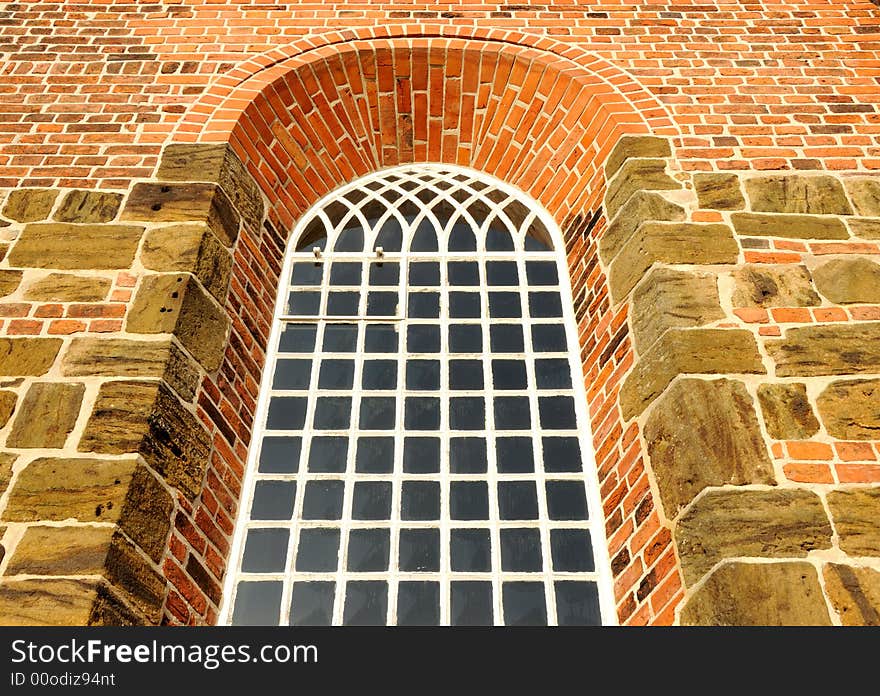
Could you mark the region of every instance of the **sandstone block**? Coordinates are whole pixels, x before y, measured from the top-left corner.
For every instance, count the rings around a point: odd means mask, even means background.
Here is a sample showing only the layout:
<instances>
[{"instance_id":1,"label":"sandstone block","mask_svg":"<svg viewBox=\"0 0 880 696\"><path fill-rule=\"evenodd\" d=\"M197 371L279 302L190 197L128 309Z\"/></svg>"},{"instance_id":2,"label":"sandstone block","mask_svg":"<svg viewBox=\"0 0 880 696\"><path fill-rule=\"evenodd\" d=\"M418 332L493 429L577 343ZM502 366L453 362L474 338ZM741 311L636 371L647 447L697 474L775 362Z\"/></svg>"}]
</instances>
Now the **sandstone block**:
<instances>
[{"instance_id":1,"label":"sandstone block","mask_svg":"<svg viewBox=\"0 0 880 696\"><path fill-rule=\"evenodd\" d=\"M153 334L158 333L170 333L175 335L181 343L207 371L211 372L219 368L225 348L230 322L224 310L211 298L194 278L187 274L158 274L144 277L135 297L126 322L126 330L133 333Z\"/></svg>"},{"instance_id":2,"label":"sandstone block","mask_svg":"<svg viewBox=\"0 0 880 696\"><path fill-rule=\"evenodd\" d=\"M626 135L621 137L609 155L605 165L606 178L611 178L618 170L625 161L631 158L662 158L671 156L671 148L668 140L662 137L638 135Z\"/></svg>"},{"instance_id":3,"label":"sandstone block","mask_svg":"<svg viewBox=\"0 0 880 696\"><path fill-rule=\"evenodd\" d=\"M205 225L178 225L154 229L146 235L140 260L147 269L158 271L189 272L196 276L208 291L221 303L225 301L232 269L232 256Z\"/></svg>"},{"instance_id":4,"label":"sandstone block","mask_svg":"<svg viewBox=\"0 0 880 696\"><path fill-rule=\"evenodd\" d=\"M104 192L89 190L75 190L67 194L55 214L54 219L60 222L85 223L99 223L112 221L118 212L123 196L118 193Z\"/></svg>"},{"instance_id":5,"label":"sandstone block","mask_svg":"<svg viewBox=\"0 0 880 696\"><path fill-rule=\"evenodd\" d=\"M880 440L880 379L835 382L827 387L818 399L818 406L822 420L829 434L833 437L846 440Z\"/></svg>"},{"instance_id":6,"label":"sandstone block","mask_svg":"<svg viewBox=\"0 0 880 696\"><path fill-rule=\"evenodd\" d=\"M79 225L64 223L27 224L9 254L10 264L20 267L39 268L49 268L65 270L76 269L125 269L131 266L144 227L101 224Z\"/></svg>"},{"instance_id":7,"label":"sandstone block","mask_svg":"<svg viewBox=\"0 0 880 696\"><path fill-rule=\"evenodd\" d=\"M24 294L25 299L35 301L78 302L98 302L106 299L111 286L111 280L107 278L94 276L79 276L62 273L51 273L45 277L38 279L27 287Z\"/></svg>"},{"instance_id":8,"label":"sandstone block","mask_svg":"<svg viewBox=\"0 0 880 696\"><path fill-rule=\"evenodd\" d=\"M871 239L873 240L880 239L880 219L871 219L849 218L847 222L853 235L865 239Z\"/></svg>"},{"instance_id":9,"label":"sandstone block","mask_svg":"<svg viewBox=\"0 0 880 696\"><path fill-rule=\"evenodd\" d=\"M691 596L681 613L682 625L739 626L830 625L830 619L815 568L804 562L757 564L735 562L723 565L713 572L704 585Z\"/></svg>"},{"instance_id":10,"label":"sandstone block","mask_svg":"<svg viewBox=\"0 0 880 696\"><path fill-rule=\"evenodd\" d=\"M794 175L771 175L745 179L745 185L751 204L751 210L758 212L827 214L851 215L853 211L847 198L841 181L835 177L822 175L818 176Z\"/></svg>"},{"instance_id":11,"label":"sandstone block","mask_svg":"<svg viewBox=\"0 0 880 696\"><path fill-rule=\"evenodd\" d=\"M817 288L827 299L836 304L863 303L880 303L880 265L862 257L834 259L815 269L813 273Z\"/></svg>"},{"instance_id":12,"label":"sandstone block","mask_svg":"<svg viewBox=\"0 0 880 696\"><path fill-rule=\"evenodd\" d=\"M159 563L167 549L168 537L173 521L175 505L173 497L154 475L143 466L139 466L133 473L120 517L119 526L154 562ZM118 571L117 576L122 572Z\"/></svg>"},{"instance_id":13,"label":"sandstone block","mask_svg":"<svg viewBox=\"0 0 880 696\"><path fill-rule=\"evenodd\" d=\"M45 374L51 366L61 347L62 339L38 338L0 338L0 376L37 376Z\"/></svg>"},{"instance_id":14,"label":"sandstone block","mask_svg":"<svg viewBox=\"0 0 880 696\"><path fill-rule=\"evenodd\" d=\"M869 568L861 568L838 564L827 564L824 569L824 575L826 591L844 626L880 626L880 572Z\"/></svg>"},{"instance_id":15,"label":"sandstone block","mask_svg":"<svg viewBox=\"0 0 880 696\"><path fill-rule=\"evenodd\" d=\"M58 194L57 190L45 189L24 188L11 191L3 209L3 216L18 222L32 222L47 219L50 213Z\"/></svg>"},{"instance_id":16,"label":"sandstone block","mask_svg":"<svg viewBox=\"0 0 880 696\"><path fill-rule=\"evenodd\" d=\"M44 626L48 625L65 626L84 626L89 624L92 607L96 598L98 581L94 580L60 579L33 579L16 581L8 579L0 582L0 624L8 626Z\"/></svg>"},{"instance_id":17,"label":"sandstone block","mask_svg":"<svg viewBox=\"0 0 880 696\"><path fill-rule=\"evenodd\" d=\"M693 181L700 207L705 209L726 210L741 210L745 208L745 200L742 193L739 178L736 174L718 173L700 173L694 175Z\"/></svg>"},{"instance_id":18,"label":"sandstone block","mask_svg":"<svg viewBox=\"0 0 880 696\"><path fill-rule=\"evenodd\" d=\"M876 524L880 516L880 488L858 488L847 490L837 490L829 493L827 499L836 530L839 536L840 549L853 556L865 556L876 557L880 556L880 525Z\"/></svg>"},{"instance_id":19,"label":"sandstone block","mask_svg":"<svg viewBox=\"0 0 880 696\"><path fill-rule=\"evenodd\" d=\"M4 427L11 417L14 412L17 399L17 395L15 392L7 390L0 390L0 428Z\"/></svg>"},{"instance_id":20,"label":"sandstone block","mask_svg":"<svg viewBox=\"0 0 880 696\"><path fill-rule=\"evenodd\" d=\"M165 596L166 582L162 576L125 536L117 532L114 536L107 555L103 573L114 586L125 593L128 599L138 606L152 623L159 623Z\"/></svg>"},{"instance_id":21,"label":"sandstone block","mask_svg":"<svg viewBox=\"0 0 880 696\"><path fill-rule=\"evenodd\" d=\"M853 325L822 325L790 328L786 332L784 338L766 342L766 348L776 364L776 373L779 377L859 374L880 372L880 322L867 322Z\"/></svg>"},{"instance_id":22,"label":"sandstone block","mask_svg":"<svg viewBox=\"0 0 880 696\"><path fill-rule=\"evenodd\" d=\"M80 525L59 527L49 526L29 526L17 545L6 569L6 575L28 574L35 575L98 575L102 573L115 527L103 526Z\"/></svg>"},{"instance_id":23,"label":"sandstone block","mask_svg":"<svg viewBox=\"0 0 880 696\"><path fill-rule=\"evenodd\" d=\"M649 159L638 158L625 160L608 184L605 197L605 208L609 218L613 218L620 209L635 192L641 190L670 190L682 188L681 184L665 173L666 163L663 159Z\"/></svg>"},{"instance_id":24,"label":"sandstone block","mask_svg":"<svg viewBox=\"0 0 880 696\"><path fill-rule=\"evenodd\" d=\"M813 288L809 271L802 265L781 265L777 266L758 264L750 264L742 267L733 272L735 288L732 300L734 307L802 307L819 305L821 301Z\"/></svg>"},{"instance_id":25,"label":"sandstone block","mask_svg":"<svg viewBox=\"0 0 880 696\"><path fill-rule=\"evenodd\" d=\"M28 390L20 406L10 434L7 440L7 446L16 448L61 448L75 425L85 390L84 385L75 383L35 383Z\"/></svg>"},{"instance_id":26,"label":"sandstone block","mask_svg":"<svg viewBox=\"0 0 880 696\"><path fill-rule=\"evenodd\" d=\"M743 236L775 237L801 239L846 239L850 237L845 225L840 219L817 216L786 214L735 213L731 217L731 221L737 234Z\"/></svg>"},{"instance_id":27,"label":"sandstone block","mask_svg":"<svg viewBox=\"0 0 880 696\"><path fill-rule=\"evenodd\" d=\"M761 384L758 389L758 396L767 430L771 437L778 440L801 440L810 438L818 432L819 424L808 401L805 384Z\"/></svg>"},{"instance_id":28,"label":"sandstone block","mask_svg":"<svg viewBox=\"0 0 880 696\"><path fill-rule=\"evenodd\" d=\"M747 557L783 558L788 557L806 557L811 550L831 548L832 530L821 501L817 495L805 490L711 490L696 501L676 523L675 537L685 579L688 584L695 583L718 562L726 558Z\"/></svg>"},{"instance_id":29,"label":"sandstone block","mask_svg":"<svg viewBox=\"0 0 880 696\"><path fill-rule=\"evenodd\" d=\"M19 456L8 452L0 452L0 495L2 495L6 490L11 480L13 465ZM0 534L0 538L2 538L2 534Z\"/></svg>"},{"instance_id":30,"label":"sandstone block","mask_svg":"<svg viewBox=\"0 0 880 696\"><path fill-rule=\"evenodd\" d=\"M643 222L660 221L681 221L685 219L685 211L683 207L666 199L656 192L638 191L630 197L607 227L599 242L599 249L602 260L609 264L624 245Z\"/></svg>"},{"instance_id":31,"label":"sandstone block","mask_svg":"<svg viewBox=\"0 0 880 696\"><path fill-rule=\"evenodd\" d=\"M23 274L23 272L19 270L4 270L0 270L0 297L9 295L16 291L21 281Z\"/></svg>"},{"instance_id":32,"label":"sandstone block","mask_svg":"<svg viewBox=\"0 0 880 696\"><path fill-rule=\"evenodd\" d=\"M683 379L676 382L656 404L648 417L643 430L663 509L670 520L703 489L713 486L759 484L774 484L773 472L751 399L741 382L723 379L711 381L695 379Z\"/></svg>"},{"instance_id":33,"label":"sandstone block","mask_svg":"<svg viewBox=\"0 0 880 696\"><path fill-rule=\"evenodd\" d=\"M855 209L856 214L867 217L880 217L880 177L856 177L845 179L845 186Z\"/></svg>"}]
</instances>

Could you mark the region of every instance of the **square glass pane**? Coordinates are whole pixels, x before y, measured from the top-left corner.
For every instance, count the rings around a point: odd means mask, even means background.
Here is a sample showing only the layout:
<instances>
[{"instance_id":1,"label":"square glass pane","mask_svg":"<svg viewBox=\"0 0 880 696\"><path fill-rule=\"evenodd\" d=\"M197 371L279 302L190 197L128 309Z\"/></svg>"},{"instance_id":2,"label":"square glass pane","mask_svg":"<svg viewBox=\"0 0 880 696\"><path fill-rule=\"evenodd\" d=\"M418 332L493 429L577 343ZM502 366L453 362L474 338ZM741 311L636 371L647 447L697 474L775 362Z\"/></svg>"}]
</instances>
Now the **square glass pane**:
<instances>
[{"instance_id":1,"label":"square glass pane","mask_svg":"<svg viewBox=\"0 0 880 696\"><path fill-rule=\"evenodd\" d=\"M579 442L576 437L548 437L542 439L544 470L551 473L564 472L582 472L582 462Z\"/></svg>"},{"instance_id":2,"label":"square glass pane","mask_svg":"<svg viewBox=\"0 0 880 696\"><path fill-rule=\"evenodd\" d=\"M531 520L538 519L537 487L534 481L503 481L498 483L498 499L500 519L505 520Z\"/></svg>"},{"instance_id":3,"label":"square glass pane","mask_svg":"<svg viewBox=\"0 0 880 696\"><path fill-rule=\"evenodd\" d=\"M247 531L241 566L242 572L266 573L283 572L285 568L289 535L289 529L269 528L254 528Z\"/></svg>"},{"instance_id":4,"label":"square glass pane","mask_svg":"<svg viewBox=\"0 0 880 696\"><path fill-rule=\"evenodd\" d=\"M489 315L493 318L517 318L521 317L521 307L519 294L514 292L489 292Z\"/></svg>"},{"instance_id":5,"label":"square glass pane","mask_svg":"<svg viewBox=\"0 0 880 696\"><path fill-rule=\"evenodd\" d=\"M307 359L278 359L275 364L272 388L280 390L303 390L308 389L311 377L312 361Z\"/></svg>"},{"instance_id":6,"label":"square glass pane","mask_svg":"<svg viewBox=\"0 0 880 696\"><path fill-rule=\"evenodd\" d=\"M496 447L497 469L499 473L531 473L535 471L532 439L527 437L504 437L496 439Z\"/></svg>"},{"instance_id":7,"label":"square glass pane","mask_svg":"<svg viewBox=\"0 0 880 696\"><path fill-rule=\"evenodd\" d=\"M480 318L482 315L482 310L480 294L475 292L451 292L449 295L449 316L452 318Z\"/></svg>"},{"instance_id":8,"label":"square glass pane","mask_svg":"<svg viewBox=\"0 0 880 696\"><path fill-rule=\"evenodd\" d=\"M479 275L479 268L477 262L459 261L453 261L448 263L447 267L449 284L453 286L479 286L480 282Z\"/></svg>"},{"instance_id":9,"label":"square glass pane","mask_svg":"<svg viewBox=\"0 0 880 696\"><path fill-rule=\"evenodd\" d=\"M286 430L301 429L305 423L307 401L305 397L276 397L270 399L268 411L266 428L270 430Z\"/></svg>"},{"instance_id":10,"label":"square glass pane","mask_svg":"<svg viewBox=\"0 0 880 696\"><path fill-rule=\"evenodd\" d=\"M456 572L491 572L491 550L490 533L488 529L451 529L450 534L450 558L452 570Z\"/></svg>"},{"instance_id":11,"label":"square glass pane","mask_svg":"<svg viewBox=\"0 0 880 696\"><path fill-rule=\"evenodd\" d=\"M396 423L396 397L362 397L360 408L359 427L364 430L393 430Z\"/></svg>"},{"instance_id":12,"label":"square glass pane","mask_svg":"<svg viewBox=\"0 0 880 696\"><path fill-rule=\"evenodd\" d=\"M435 353L440 351L440 329L439 325L429 325L418 324L408 326L407 333L407 351L410 353Z\"/></svg>"},{"instance_id":13,"label":"square glass pane","mask_svg":"<svg viewBox=\"0 0 880 696\"><path fill-rule=\"evenodd\" d=\"M350 397L318 397L316 401L314 421L313 425L316 429L323 430L332 430L347 429L350 423L352 400Z\"/></svg>"},{"instance_id":14,"label":"square glass pane","mask_svg":"<svg viewBox=\"0 0 880 696\"><path fill-rule=\"evenodd\" d=\"M381 626L386 625L388 594L388 587L385 581L351 581L346 583L345 594L345 603L343 611L343 625L348 626L360 625L369 626Z\"/></svg>"},{"instance_id":15,"label":"square glass pane","mask_svg":"<svg viewBox=\"0 0 880 696\"><path fill-rule=\"evenodd\" d=\"M311 291L294 291L289 294L287 313L291 315L300 316L317 316L320 312L320 302L321 296L319 292Z\"/></svg>"},{"instance_id":16,"label":"square glass pane","mask_svg":"<svg viewBox=\"0 0 880 696\"><path fill-rule=\"evenodd\" d=\"M411 262L409 265L409 286L440 286L440 268L439 263L433 262Z\"/></svg>"},{"instance_id":17,"label":"square glass pane","mask_svg":"<svg viewBox=\"0 0 880 696\"><path fill-rule=\"evenodd\" d=\"M536 318L563 317L561 298L559 292L529 292L529 312L531 317Z\"/></svg>"},{"instance_id":18,"label":"square glass pane","mask_svg":"<svg viewBox=\"0 0 880 696\"><path fill-rule=\"evenodd\" d=\"M502 570L513 572L540 572L542 568L542 559L540 533L539 529L529 528L514 528L512 529L501 529L500 533Z\"/></svg>"},{"instance_id":19,"label":"square glass pane","mask_svg":"<svg viewBox=\"0 0 880 696\"><path fill-rule=\"evenodd\" d=\"M323 277L324 267L323 263L300 262L296 262L293 266L291 277L291 285L320 285Z\"/></svg>"},{"instance_id":20,"label":"square glass pane","mask_svg":"<svg viewBox=\"0 0 880 696\"><path fill-rule=\"evenodd\" d=\"M324 437L315 437L311 440L308 462L308 471L314 473L341 473L346 470L348 446L348 439L344 437L322 436Z\"/></svg>"},{"instance_id":21,"label":"square glass pane","mask_svg":"<svg viewBox=\"0 0 880 696\"><path fill-rule=\"evenodd\" d=\"M313 353L315 348L315 343L317 330L317 326L313 324L297 324L287 323L281 333L279 343L279 351L291 353Z\"/></svg>"},{"instance_id":22,"label":"square glass pane","mask_svg":"<svg viewBox=\"0 0 880 696\"><path fill-rule=\"evenodd\" d=\"M435 473L440 471L440 438L422 437L406 437L404 441L403 468L405 473Z\"/></svg>"},{"instance_id":23,"label":"square glass pane","mask_svg":"<svg viewBox=\"0 0 880 696\"><path fill-rule=\"evenodd\" d=\"M293 585L289 625L294 626L330 626L332 621L335 593L335 582L329 581L317 581L313 582L297 582Z\"/></svg>"},{"instance_id":24,"label":"square glass pane","mask_svg":"<svg viewBox=\"0 0 880 696\"><path fill-rule=\"evenodd\" d=\"M303 504L302 519L309 520L341 520L345 485L343 481L335 480L318 480L306 482Z\"/></svg>"},{"instance_id":25,"label":"square glass pane","mask_svg":"<svg viewBox=\"0 0 880 696\"><path fill-rule=\"evenodd\" d=\"M331 316L341 316L350 317L358 315L360 296L360 292L330 292L328 296L327 310L327 314Z\"/></svg>"},{"instance_id":26,"label":"square glass pane","mask_svg":"<svg viewBox=\"0 0 880 696\"><path fill-rule=\"evenodd\" d=\"M558 284L558 277L556 263L549 261L526 261L526 273L528 284L542 286Z\"/></svg>"},{"instance_id":27,"label":"square glass pane","mask_svg":"<svg viewBox=\"0 0 880 696\"><path fill-rule=\"evenodd\" d=\"M422 293L409 293L408 298L407 316L414 318L439 318L439 293L434 292Z\"/></svg>"},{"instance_id":28,"label":"square glass pane","mask_svg":"<svg viewBox=\"0 0 880 696\"><path fill-rule=\"evenodd\" d=\"M451 585L450 605L451 615L451 626L493 626L493 597L492 586L491 582L467 581L453 581Z\"/></svg>"},{"instance_id":29,"label":"square glass pane","mask_svg":"<svg viewBox=\"0 0 880 696\"><path fill-rule=\"evenodd\" d=\"M482 350L482 328L478 325L455 324L449 326L448 332L449 346L450 353L480 353Z\"/></svg>"},{"instance_id":30,"label":"square glass pane","mask_svg":"<svg viewBox=\"0 0 880 696\"><path fill-rule=\"evenodd\" d=\"M440 386L440 362L436 360L419 360L413 359L406 362L406 388L409 390L426 391L439 390Z\"/></svg>"},{"instance_id":31,"label":"square glass pane","mask_svg":"<svg viewBox=\"0 0 880 696\"><path fill-rule=\"evenodd\" d=\"M398 315L399 296L397 292L377 291L370 291L367 297L367 315L373 317L394 317Z\"/></svg>"},{"instance_id":32,"label":"square glass pane","mask_svg":"<svg viewBox=\"0 0 880 696\"><path fill-rule=\"evenodd\" d=\"M293 516L296 488L296 483L292 481L271 481L261 480L256 482L249 516L253 520L290 520Z\"/></svg>"},{"instance_id":33,"label":"square glass pane","mask_svg":"<svg viewBox=\"0 0 880 696\"><path fill-rule=\"evenodd\" d=\"M373 286L397 286L399 283L399 264L396 262L384 262L380 263L370 263L369 285Z\"/></svg>"},{"instance_id":34,"label":"square glass pane","mask_svg":"<svg viewBox=\"0 0 880 696\"><path fill-rule=\"evenodd\" d=\"M381 473L388 473L393 471L394 455L394 437L358 437L355 464L355 472L368 474Z\"/></svg>"},{"instance_id":35,"label":"square glass pane","mask_svg":"<svg viewBox=\"0 0 880 696\"><path fill-rule=\"evenodd\" d=\"M464 438L451 438L450 443L450 472L455 473L485 473L487 469L487 454L486 439L478 437L468 437Z\"/></svg>"},{"instance_id":36,"label":"square glass pane","mask_svg":"<svg viewBox=\"0 0 880 696\"><path fill-rule=\"evenodd\" d=\"M438 520L440 515L440 483L433 481L404 481L402 485L401 519L406 520Z\"/></svg>"},{"instance_id":37,"label":"square glass pane","mask_svg":"<svg viewBox=\"0 0 880 696\"><path fill-rule=\"evenodd\" d=\"M399 333L396 324L370 324L366 326L365 335L365 345L364 350L369 353L394 353L398 351L399 345Z\"/></svg>"},{"instance_id":38,"label":"square glass pane","mask_svg":"<svg viewBox=\"0 0 880 696\"><path fill-rule=\"evenodd\" d=\"M279 621L283 583L275 581L267 582L252 582L246 581L237 583L235 597L232 624L238 626L273 626L278 625Z\"/></svg>"},{"instance_id":39,"label":"square glass pane","mask_svg":"<svg viewBox=\"0 0 880 696\"><path fill-rule=\"evenodd\" d=\"M540 324L531 326L533 349L537 352L567 352L567 345L564 324Z\"/></svg>"},{"instance_id":40,"label":"square glass pane","mask_svg":"<svg viewBox=\"0 0 880 696\"><path fill-rule=\"evenodd\" d=\"M547 614L544 584L539 582L505 582L502 586L502 599L505 626L547 626Z\"/></svg>"},{"instance_id":41,"label":"square glass pane","mask_svg":"<svg viewBox=\"0 0 880 696\"><path fill-rule=\"evenodd\" d=\"M451 430L485 430L485 406L483 397L450 397L449 402L449 421Z\"/></svg>"},{"instance_id":42,"label":"square glass pane","mask_svg":"<svg viewBox=\"0 0 880 696\"><path fill-rule=\"evenodd\" d=\"M398 586L397 613L397 626L434 626L439 624L440 614L439 600L440 586L438 582L418 581L401 581Z\"/></svg>"},{"instance_id":43,"label":"square glass pane","mask_svg":"<svg viewBox=\"0 0 880 696\"><path fill-rule=\"evenodd\" d=\"M336 359L325 358L321 363L320 367L318 385L319 389L343 390L352 388L353 384L354 371L355 365L354 360Z\"/></svg>"},{"instance_id":44,"label":"square glass pane","mask_svg":"<svg viewBox=\"0 0 880 696\"><path fill-rule=\"evenodd\" d=\"M362 267L360 262L335 262L331 264L330 281L330 285L335 286L360 286L361 282L361 275Z\"/></svg>"},{"instance_id":45,"label":"square glass pane","mask_svg":"<svg viewBox=\"0 0 880 696\"><path fill-rule=\"evenodd\" d=\"M550 520L588 520L588 511L584 483L579 481L547 481L546 486L548 513Z\"/></svg>"},{"instance_id":46,"label":"square glass pane","mask_svg":"<svg viewBox=\"0 0 880 696\"><path fill-rule=\"evenodd\" d=\"M484 481L451 481L450 486L450 515L453 520L489 520L488 484Z\"/></svg>"},{"instance_id":47,"label":"square glass pane","mask_svg":"<svg viewBox=\"0 0 880 696\"><path fill-rule=\"evenodd\" d=\"M357 347L358 326L355 324L333 323L328 323L324 327L322 350L329 353L338 352L355 352Z\"/></svg>"},{"instance_id":48,"label":"square glass pane","mask_svg":"<svg viewBox=\"0 0 880 696\"><path fill-rule=\"evenodd\" d=\"M337 572L339 560L340 532L339 528L308 528L300 530L295 565L296 572Z\"/></svg>"},{"instance_id":49,"label":"square glass pane","mask_svg":"<svg viewBox=\"0 0 880 696\"><path fill-rule=\"evenodd\" d=\"M399 570L403 572L436 572L440 570L440 529L401 529L399 540Z\"/></svg>"},{"instance_id":50,"label":"square glass pane","mask_svg":"<svg viewBox=\"0 0 880 696\"><path fill-rule=\"evenodd\" d=\"M482 360L474 359L468 360L456 359L449 362L449 388L455 390L480 390L484 388L483 365Z\"/></svg>"},{"instance_id":51,"label":"square glass pane","mask_svg":"<svg viewBox=\"0 0 880 696\"><path fill-rule=\"evenodd\" d=\"M558 626L600 626L601 622L597 584L592 582L558 581L554 583Z\"/></svg>"},{"instance_id":52,"label":"square glass pane","mask_svg":"<svg viewBox=\"0 0 880 696\"><path fill-rule=\"evenodd\" d=\"M439 430L440 422L440 399L433 397L406 397L405 402L405 408L404 425L407 430Z\"/></svg>"},{"instance_id":53,"label":"square glass pane","mask_svg":"<svg viewBox=\"0 0 880 696\"><path fill-rule=\"evenodd\" d=\"M261 445L258 469L260 473L294 473L298 472L302 441L301 437L264 436Z\"/></svg>"},{"instance_id":54,"label":"square glass pane","mask_svg":"<svg viewBox=\"0 0 880 696\"><path fill-rule=\"evenodd\" d=\"M519 277L516 261L490 261L486 263L487 271L487 281L489 286L519 286Z\"/></svg>"},{"instance_id":55,"label":"square glass pane","mask_svg":"<svg viewBox=\"0 0 880 696\"><path fill-rule=\"evenodd\" d=\"M549 359L537 359L535 362L536 380L538 389L566 389L571 388L572 384L571 379L571 370L567 359L560 358L556 359L551 358Z\"/></svg>"},{"instance_id":56,"label":"square glass pane","mask_svg":"<svg viewBox=\"0 0 880 696\"><path fill-rule=\"evenodd\" d=\"M366 390L395 390L397 386L397 362L393 360L364 360L362 379L362 387Z\"/></svg>"},{"instance_id":57,"label":"square glass pane","mask_svg":"<svg viewBox=\"0 0 880 696\"><path fill-rule=\"evenodd\" d=\"M359 481L354 483L352 510L352 518L356 520L389 520L391 516L392 492L392 484L388 481Z\"/></svg>"},{"instance_id":58,"label":"square glass pane","mask_svg":"<svg viewBox=\"0 0 880 696\"><path fill-rule=\"evenodd\" d=\"M526 364L524 360L492 360L493 387L497 390L523 390L527 388L527 383Z\"/></svg>"},{"instance_id":59,"label":"square glass pane","mask_svg":"<svg viewBox=\"0 0 880 696\"><path fill-rule=\"evenodd\" d=\"M524 349L523 330L520 324L497 324L490 326L490 348L492 353L522 353Z\"/></svg>"},{"instance_id":60,"label":"square glass pane","mask_svg":"<svg viewBox=\"0 0 880 696\"><path fill-rule=\"evenodd\" d=\"M589 530L584 529L553 529L550 533L551 553L553 570L557 572L591 572L595 570Z\"/></svg>"},{"instance_id":61,"label":"square glass pane","mask_svg":"<svg viewBox=\"0 0 880 696\"><path fill-rule=\"evenodd\" d=\"M531 429L530 409L528 397L521 397L497 397L493 398L495 421L495 428L499 430L506 430Z\"/></svg>"},{"instance_id":62,"label":"square glass pane","mask_svg":"<svg viewBox=\"0 0 880 696\"><path fill-rule=\"evenodd\" d=\"M542 428L550 430L573 429L577 428L577 419L575 411L574 399L570 396L555 396L551 397L539 397L538 402L540 424Z\"/></svg>"},{"instance_id":63,"label":"square glass pane","mask_svg":"<svg viewBox=\"0 0 880 696\"><path fill-rule=\"evenodd\" d=\"M351 572L375 572L388 570L390 546L390 531L386 528L369 528L367 529L352 529L349 533L347 565L347 570Z\"/></svg>"}]
</instances>

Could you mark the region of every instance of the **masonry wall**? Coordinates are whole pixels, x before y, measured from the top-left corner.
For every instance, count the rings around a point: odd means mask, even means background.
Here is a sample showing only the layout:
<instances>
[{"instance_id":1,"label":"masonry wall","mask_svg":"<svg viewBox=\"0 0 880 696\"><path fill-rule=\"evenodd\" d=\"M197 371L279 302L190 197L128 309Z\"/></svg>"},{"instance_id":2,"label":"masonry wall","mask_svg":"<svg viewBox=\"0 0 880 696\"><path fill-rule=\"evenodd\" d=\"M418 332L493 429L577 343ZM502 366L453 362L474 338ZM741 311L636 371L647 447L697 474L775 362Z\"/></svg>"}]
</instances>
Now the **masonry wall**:
<instances>
[{"instance_id":1,"label":"masonry wall","mask_svg":"<svg viewBox=\"0 0 880 696\"><path fill-rule=\"evenodd\" d=\"M322 194L359 174L404 161L446 161L476 167L518 185L549 209L566 236L619 616L626 623L879 623L880 602L880 449L880 188L876 110L880 10L869 2L716 3L406 7L183 2L177 4L32 2L0 7L0 51L7 62L0 87L0 241L0 315L0 458L0 620L4 623L213 623L216 619L284 243L295 218Z\"/></svg>"}]
</instances>

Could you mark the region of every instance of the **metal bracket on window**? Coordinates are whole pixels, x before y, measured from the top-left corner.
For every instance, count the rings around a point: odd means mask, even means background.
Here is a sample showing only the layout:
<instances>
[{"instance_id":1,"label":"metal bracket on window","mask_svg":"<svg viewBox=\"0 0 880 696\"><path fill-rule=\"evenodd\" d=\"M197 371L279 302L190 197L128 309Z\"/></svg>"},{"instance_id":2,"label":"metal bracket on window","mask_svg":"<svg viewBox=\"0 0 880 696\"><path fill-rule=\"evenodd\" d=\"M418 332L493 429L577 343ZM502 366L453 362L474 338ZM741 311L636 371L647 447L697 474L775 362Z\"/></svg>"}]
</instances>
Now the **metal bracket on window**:
<instances>
[{"instance_id":1,"label":"metal bracket on window","mask_svg":"<svg viewBox=\"0 0 880 696\"><path fill-rule=\"evenodd\" d=\"M378 246L376 247L375 248L376 258L381 259L384 257L384 249L382 246Z\"/></svg>"},{"instance_id":2,"label":"metal bracket on window","mask_svg":"<svg viewBox=\"0 0 880 696\"><path fill-rule=\"evenodd\" d=\"M322 252L320 247L316 246L315 245L312 249L313 254L316 260L320 260L322 257Z\"/></svg>"}]
</instances>

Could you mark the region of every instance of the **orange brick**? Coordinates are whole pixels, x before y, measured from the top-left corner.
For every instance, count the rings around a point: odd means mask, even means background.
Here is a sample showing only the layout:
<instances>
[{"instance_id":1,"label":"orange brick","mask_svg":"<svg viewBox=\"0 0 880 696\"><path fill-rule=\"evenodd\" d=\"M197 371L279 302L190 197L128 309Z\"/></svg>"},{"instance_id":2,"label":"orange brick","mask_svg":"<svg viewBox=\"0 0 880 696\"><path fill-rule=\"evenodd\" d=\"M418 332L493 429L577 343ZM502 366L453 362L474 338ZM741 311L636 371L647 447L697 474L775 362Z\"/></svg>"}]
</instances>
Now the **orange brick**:
<instances>
[{"instance_id":1,"label":"orange brick","mask_svg":"<svg viewBox=\"0 0 880 696\"><path fill-rule=\"evenodd\" d=\"M771 310L774 321L781 323L812 323L812 317L809 309L803 308L775 308Z\"/></svg>"},{"instance_id":2,"label":"orange brick","mask_svg":"<svg viewBox=\"0 0 880 696\"><path fill-rule=\"evenodd\" d=\"M834 483L834 478L829 464L820 464L810 463L794 462L783 465L783 471L786 477L793 482L804 483L829 484Z\"/></svg>"},{"instance_id":3,"label":"orange brick","mask_svg":"<svg viewBox=\"0 0 880 696\"><path fill-rule=\"evenodd\" d=\"M880 465L876 464L837 464L835 467L840 483L880 483Z\"/></svg>"},{"instance_id":4,"label":"orange brick","mask_svg":"<svg viewBox=\"0 0 880 696\"><path fill-rule=\"evenodd\" d=\"M823 460L827 461L833 459L833 451L831 445L826 443L806 441L800 442L788 442L786 446L790 457L803 460Z\"/></svg>"},{"instance_id":5,"label":"orange brick","mask_svg":"<svg viewBox=\"0 0 880 696\"><path fill-rule=\"evenodd\" d=\"M769 316L767 310L762 308L740 308L733 311L741 320L747 323L767 323L769 320Z\"/></svg>"},{"instance_id":6,"label":"orange brick","mask_svg":"<svg viewBox=\"0 0 880 696\"><path fill-rule=\"evenodd\" d=\"M844 461L873 461L877 459L871 444L866 442L837 442L834 446L839 458Z\"/></svg>"}]
</instances>

